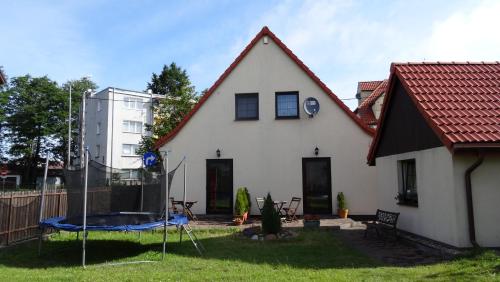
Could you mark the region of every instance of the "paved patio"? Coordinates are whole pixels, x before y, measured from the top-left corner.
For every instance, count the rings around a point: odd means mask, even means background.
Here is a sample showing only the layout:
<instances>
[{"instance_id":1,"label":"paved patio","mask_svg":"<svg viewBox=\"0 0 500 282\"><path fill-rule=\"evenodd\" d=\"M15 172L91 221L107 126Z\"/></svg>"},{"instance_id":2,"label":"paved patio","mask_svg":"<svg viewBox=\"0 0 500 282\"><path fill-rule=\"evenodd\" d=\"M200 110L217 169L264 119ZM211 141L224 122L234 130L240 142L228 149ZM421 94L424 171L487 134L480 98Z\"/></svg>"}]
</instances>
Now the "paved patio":
<instances>
[{"instance_id":1,"label":"paved patio","mask_svg":"<svg viewBox=\"0 0 500 282\"><path fill-rule=\"evenodd\" d=\"M437 245L431 247L423 241L420 241L403 234L397 242L391 238L384 240L376 237L375 233L370 233L368 238L364 238L364 233L366 226L362 223L349 218L345 219L335 218L320 218L320 225L322 229L330 230L349 246L377 260L389 265L400 266L408 266L438 263L452 258L460 252L447 249ZM242 229L254 226L259 226L262 222L257 218L250 218L246 224L239 226L233 226L232 217L226 216L199 216L199 220L191 223L194 228L238 228ZM303 228L303 219L297 221L283 224L284 228Z\"/></svg>"}]
</instances>

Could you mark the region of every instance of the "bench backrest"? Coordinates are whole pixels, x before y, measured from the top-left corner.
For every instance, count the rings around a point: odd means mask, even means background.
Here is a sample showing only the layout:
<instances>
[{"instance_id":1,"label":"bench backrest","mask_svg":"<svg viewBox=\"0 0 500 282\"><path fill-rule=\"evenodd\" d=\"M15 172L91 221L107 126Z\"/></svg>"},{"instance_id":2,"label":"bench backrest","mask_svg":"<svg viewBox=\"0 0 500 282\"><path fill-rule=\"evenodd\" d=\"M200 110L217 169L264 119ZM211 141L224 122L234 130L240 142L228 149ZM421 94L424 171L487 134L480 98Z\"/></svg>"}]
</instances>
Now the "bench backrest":
<instances>
[{"instance_id":1,"label":"bench backrest","mask_svg":"<svg viewBox=\"0 0 500 282\"><path fill-rule=\"evenodd\" d=\"M398 217L400 213L386 211L378 209L376 215L376 221L389 225L390 225L395 227L397 223Z\"/></svg>"}]
</instances>

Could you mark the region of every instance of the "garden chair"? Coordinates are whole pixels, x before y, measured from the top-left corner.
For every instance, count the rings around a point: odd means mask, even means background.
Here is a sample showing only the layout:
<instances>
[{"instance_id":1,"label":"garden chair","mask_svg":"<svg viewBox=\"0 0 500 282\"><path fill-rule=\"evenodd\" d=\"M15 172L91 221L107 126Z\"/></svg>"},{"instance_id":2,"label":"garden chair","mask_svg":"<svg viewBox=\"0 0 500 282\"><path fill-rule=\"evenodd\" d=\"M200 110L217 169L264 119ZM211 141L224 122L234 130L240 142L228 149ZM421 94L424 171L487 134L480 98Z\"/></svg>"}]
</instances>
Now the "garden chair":
<instances>
[{"instance_id":1,"label":"garden chair","mask_svg":"<svg viewBox=\"0 0 500 282\"><path fill-rule=\"evenodd\" d=\"M262 216L262 212L264 205L265 199L261 197L256 197L257 206Z\"/></svg>"},{"instance_id":2,"label":"garden chair","mask_svg":"<svg viewBox=\"0 0 500 282\"><path fill-rule=\"evenodd\" d=\"M287 207L282 208L285 213L285 221L290 221L288 222L294 221L299 219L296 216L296 212L301 202L301 198L297 197L292 197L292 199L290 202L289 206Z\"/></svg>"}]
</instances>

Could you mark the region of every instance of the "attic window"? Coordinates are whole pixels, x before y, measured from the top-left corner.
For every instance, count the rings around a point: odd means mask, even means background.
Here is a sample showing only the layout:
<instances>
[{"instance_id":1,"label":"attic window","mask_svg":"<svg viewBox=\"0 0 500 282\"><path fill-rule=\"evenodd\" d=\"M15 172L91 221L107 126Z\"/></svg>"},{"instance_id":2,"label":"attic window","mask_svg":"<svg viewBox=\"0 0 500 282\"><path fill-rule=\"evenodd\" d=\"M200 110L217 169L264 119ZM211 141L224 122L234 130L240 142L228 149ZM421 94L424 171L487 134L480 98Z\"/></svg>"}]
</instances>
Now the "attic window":
<instances>
[{"instance_id":1,"label":"attic window","mask_svg":"<svg viewBox=\"0 0 500 282\"><path fill-rule=\"evenodd\" d=\"M264 36L263 38L263 42L264 44L268 44L268 36Z\"/></svg>"},{"instance_id":2,"label":"attic window","mask_svg":"<svg viewBox=\"0 0 500 282\"><path fill-rule=\"evenodd\" d=\"M295 92L276 92L275 101L276 119L299 119L299 103L298 92L294 91Z\"/></svg>"},{"instance_id":3,"label":"attic window","mask_svg":"<svg viewBox=\"0 0 500 282\"><path fill-rule=\"evenodd\" d=\"M259 106L258 93L246 93L244 94L235 94L235 120L259 120Z\"/></svg>"}]
</instances>

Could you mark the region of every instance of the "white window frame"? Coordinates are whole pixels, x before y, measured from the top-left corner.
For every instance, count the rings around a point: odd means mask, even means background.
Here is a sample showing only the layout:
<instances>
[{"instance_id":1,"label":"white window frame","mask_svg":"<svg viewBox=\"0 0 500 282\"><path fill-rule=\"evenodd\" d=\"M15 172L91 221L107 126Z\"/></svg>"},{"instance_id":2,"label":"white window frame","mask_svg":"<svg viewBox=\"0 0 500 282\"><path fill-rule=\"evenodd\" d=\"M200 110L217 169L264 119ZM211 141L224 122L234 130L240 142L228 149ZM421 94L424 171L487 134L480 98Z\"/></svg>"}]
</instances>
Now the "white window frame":
<instances>
[{"instance_id":1,"label":"white window frame","mask_svg":"<svg viewBox=\"0 0 500 282\"><path fill-rule=\"evenodd\" d=\"M97 143L96 148L95 158L99 158L100 156L100 145L98 144Z\"/></svg>"},{"instance_id":2,"label":"white window frame","mask_svg":"<svg viewBox=\"0 0 500 282\"><path fill-rule=\"evenodd\" d=\"M120 173L120 180L139 180L140 178L140 173L138 169L122 169ZM127 172L128 176L127 178L122 178L122 177L125 172L126 174ZM137 173L137 178L132 177L132 175L134 172Z\"/></svg>"},{"instance_id":3,"label":"white window frame","mask_svg":"<svg viewBox=\"0 0 500 282\"><path fill-rule=\"evenodd\" d=\"M124 107L127 109L134 110L143 110L144 106L144 103L142 98L131 97L129 96L125 96L123 99L124 103Z\"/></svg>"},{"instance_id":4,"label":"white window frame","mask_svg":"<svg viewBox=\"0 0 500 282\"><path fill-rule=\"evenodd\" d=\"M98 122L96 125L96 134L99 135L100 135L101 129L101 122Z\"/></svg>"},{"instance_id":5,"label":"white window frame","mask_svg":"<svg viewBox=\"0 0 500 282\"><path fill-rule=\"evenodd\" d=\"M101 100L97 100L97 110L98 112L102 110L102 105Z\"/></svg>"},{"instance_id":6,"label":"white window frame","mask_svg":"<svg viewBox=\"0 0 500 282\"><path fill-rule=\"evenodd\" d=\"M138 154L136 153L139 148L139 145L137 144L122 144L122 156L138 156ZM127 148L129 149L126 149Z\"/></svg>"},{"instance_id":7,"label":"white window frame","mask_svg":"<svg viewBox=\"0 0 500 282\"><path fill-rule=\"evenodd\" d=\"M122 132L127 133L142 134L143 132L143 122L139 121L128 120L124 120L122 123Z\"/></svg>"}]
</instances>

